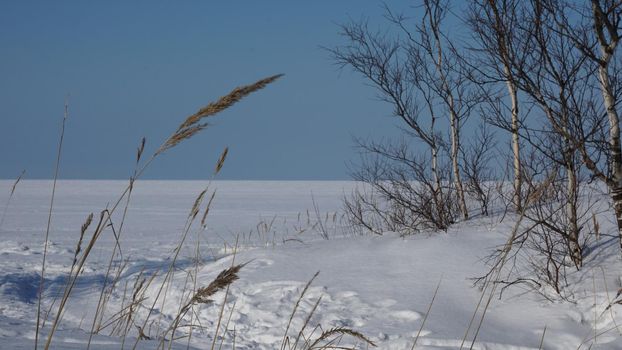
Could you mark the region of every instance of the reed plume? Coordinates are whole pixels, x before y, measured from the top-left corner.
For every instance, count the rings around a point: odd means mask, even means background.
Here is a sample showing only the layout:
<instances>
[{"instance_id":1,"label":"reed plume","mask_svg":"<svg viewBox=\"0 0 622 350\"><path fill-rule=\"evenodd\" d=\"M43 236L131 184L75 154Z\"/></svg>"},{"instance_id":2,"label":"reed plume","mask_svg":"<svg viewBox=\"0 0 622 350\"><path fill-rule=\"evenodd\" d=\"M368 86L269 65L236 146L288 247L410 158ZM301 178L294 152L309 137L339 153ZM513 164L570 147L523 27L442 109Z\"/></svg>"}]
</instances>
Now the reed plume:
<instances>
[{"instance_id":1,"label":"reed plume","mask_svg":"<svg viewBox=\"0 0 622 350\"><path fill-rule=\"evenodd\" d=\"M185 121L181 123L177 130L160 148L155 154L159 154L177 145L182 141L190 138L209 126L207 122L202 122L203 119L217 114L226 109L232 106L246 96L254 92L262 89L282 76L284 74L278 74L258 81L252 84L236 88L226 95L221 97L215 102L213 102L202 108L191 116L187 117Z\"/></svg>"},{"instance_id":2,"label":"reed plume","mask_svg":"<svg viewBox=\"0 0 622 350\"><path fill-rule=\"evenodd\" d=\"M228 147L225 147L225 148L221 154L218 161L215 169L214 174L218 174L222 168L226 159L228 152Z\"/></svg>"},{"instance_id":3,"label":"reed plume","mask_svg":"<svg viewBox=\"0 0 622 350\"><path fill-rule=\"evenodd\" d=\"M194 114L190 116L179 126L178 131L180 131L199 124L202 119L216 114L230 107L241 100L244 97L258 90L262 89L279 78L283 76L283 74L277 74L258 81L253 84L235 88L228 94L202 108Z\"/></svg>"},{"instance_id":4,"label":"reed plume","mask_svg":"<svg viewBox=\"0 0 622 350\"><path fill-rule=\"evenodd\" d=\"M360 340L368 344L369 346L376 347L376 344L369 339L361 333L351 329L343 327L336 327L323 332L316 340L304 349L312 349L319 345L320 342L328 340L335 336L344 335L348 335L355 338ZM339 347L330 347L333 348L341 348ZM320 348L325 348L324 346Z\"/></svg>"},{"instance_id":5,"label":"reed plume","mask_svg":"<svg viewBox=\"0 0 622 350\"><path fill-rule=\"evenodd\" d=\"M205 208L201 221L201 226L205 228L206 224L207 215L209 214L210 209L211 205L216 193L216 191L215 189L212 193L210 198Z\"/></svg>"},{"instance_id":6,"label":"reed plume","mask_svg":"<svg viewBox=\"0 0 622 350\"><path fill-rule=\"evenodd\" d=\"M239 278L238 273L245 264L240 264L231 267L222 271L209 285L205 287L199 288L189 303L193 304L207 304L212 302L210 297L230 285Z\"/></svg>"},{"instance_id":7,"label":"reed plume","mask_svg":"<svg viewBox=\"0 0 622 350\"><path fill-rule=\"evenodd\" d=\"M78 260L79 253L81 252L81 248L84 236L88 228L92 222L93 217L93 213L90 213L81 227L80 236L75 250L73 263L72 264L72 271L75 266Z\"/></svg>"}]
</instances>

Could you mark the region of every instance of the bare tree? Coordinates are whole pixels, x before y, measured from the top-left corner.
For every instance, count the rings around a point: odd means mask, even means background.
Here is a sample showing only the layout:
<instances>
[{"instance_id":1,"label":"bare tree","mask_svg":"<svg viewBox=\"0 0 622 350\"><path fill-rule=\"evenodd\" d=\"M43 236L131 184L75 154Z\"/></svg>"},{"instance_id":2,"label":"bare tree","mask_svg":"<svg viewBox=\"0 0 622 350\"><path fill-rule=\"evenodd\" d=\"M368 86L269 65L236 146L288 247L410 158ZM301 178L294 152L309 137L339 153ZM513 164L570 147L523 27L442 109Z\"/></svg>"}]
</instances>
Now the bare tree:
<instances>
[{"instance_id":1,"label":"bare tree","mask_svg":"<svg viewBox=\"0 0 622 350\"><path fill-rule=\"evenodd\" d=\"M600 125L588 122L584 117L593 109L590 80L593 75L593 71L582 52L564 35L560 32L559 17L563 16L563 12L558 3L544 3L540 1L534 1L521 9L521 14L513 27L514 35L521 37L523 54L508 56L511 75L513 84L522 91L544 117L545 123L536 123L530 128L524 126L523 138L555 164L563 169L562 175L566 181L565 192L567 196L565 203L568 240L571 245L571 256L576 266L580 267L582 263L582 256L580 244L580 226L578 222L577 198L580 184L578 178L580 163L578 159L580 145L577 139L584 139L586 135L595 135Z\"/></svg>"},{"instance_id":2,"label":"bare tree","mask_svg":"<svg viewBox=\"0 0 622 350\"><path fill-rule=\"evenodd\" d=\"M538 148L526 148L523 157L523 185L526 201L520 214L523 223L509 242L490 256L490 261L496 262L501 255L508 254L507 264L504 268L504 274L500 274L494 282L503 285L503 289L519 284L526 285L538 291L548 298L567 298L571 296L567 291L568 281L566 277L569 271L580 268L574 256L574 243L582 248L587 246L591 235L582 235L580 241L574 242L569 230L571 226L566 210L568 201L574 200L566 193L567 180L563 166L538 150ZM584 198L577 205L577 221L580 227L595 229L592 214L596 201L584 192ZM556 137L551 137L547 142L543 142L542 146L556 147L560 140ZM493 267L482 279L494 278L493 272L498 265ZM551 295L542 286L550 286L557 296ZM579 180L586 181L581 176ZM584 172L578 175L583 176Z\"/></svg>"},{"instance_id":3,"label":"bare tree","mask_svg":"<svg viewBox=\"0 0 622 350\"><path fill-rule=\"evenodd\" d=\"M405 131L407 135L416 139L425 145L430 155L430 160L432 183L433 206L439 209L441 216L448 217L446 213L442 213L442 204L445 197L442 184L443 180L439 168L439 155L441 151L442 138L436 129L439 117L433 108L435 101L431 89L423 81L424 75L420 68L424 66L421 53L417 52L412 52L399 41L369 30L365 21L342 26L342 35L348 40L348 45L333 49L329 49L337 63L343 67L348 66L364 76L378 89L380 99L393 106L393 115L401 120L405 126ZM423 100L430 114L422 116L424 109L419 100ZM397 161L403 157L396 155L389 155L385 158ZM372 173L376 175L380 174L377 168L371 168ZM369 176L360 176L364 182ZM375 153L382 154L387 150ZM374 162L375 166L380 165Z\"/></svg>"},{"instance_id":4,"label":"bare tree","mask_svg":"<svg viewBox=\"0 0 622 350\"><path fill-rule=\"evenodd\" d=\"M469 209L466 202L462 170L462 157L461 130L480 99L479 92L470 79L469 67L462 64L459 51L443 30L444 20L448 13L448 2L439 0L423 0L423 15L413 24L405 16L394 13L387 8L385 17L396 31L395 35L374 32L369 29L366 22L355 22L341 27L348 44L329 50L337 63L343 67L349 66L369 80L378 90L380 99L393 105L393 114L403 122L405 135L424 145L426 155L420 152L404 152L401 144L386 145L369 144L366 151L391 160L394 164L373 162L374 166L371 170L376 170L380 163L388 168L381 172L374 171L374 176L359 176L362 180L373 181L378 190L393 200L400 195L389 195L388 190L402 189L422 194L421 189L426 188L425 196L429 196L426 206L432 207L439 228L444 229L455 220L454 213L446 203L450 200L454 200L463 219L469 219ZM388 188L380 188L377 175L381 175L394 184ZM408 183L398 184L400 177L404 182L417 181L424 187L412 188ZM439 126L448 125L447 144ZM443 169L446 165L452 170L448 174Z\"/></svg>"},{"instance_id":5,"label":"bare tree","mask_svg":"<svg viewBox=\"0 0 622 350\"><path fill-rule=\"evenodd\" d=\"M451 146L450 150L451 166L455 185L458 197L460 210L464 219L468 219L468 209L466 204L464 187L462 181L460 172L459 155L461 147L460 132L462 124L469 115L474 99L470 96L465 96L470 92L467 87L469 83L466 72L457 71L455 67L460 67L458 54L449 38L442 31L441 26L448 10L448 3L440 0L423 0L425 14L421 24L417 28L420 40L416 40L404 24L404 17L391 15L388 17L400 27L410 40L413 48L419 46L422 52L433 65L434 70L423 68L427 76L426 82L443 103L449 116Z\"/></svg>"},{"instance_id":6,"label":"bare tree","mask_svg":"<svg viewBox=\"0 0 622 350\"><path fill-rule=\"evenodd\" d=\"M622 2L611 0L592 0L587 4L558 0L537 1L544 11L556 12L555 20L559 33L569 39L592 66L596 83L592 86L600 91L601 97L600 105L596 100L592 100L592 109L586 117L592 116L593 123L603 128L601 133L573 135L573 142L580 152L582 161L591 172L593 177L603 181L609 189L616 217L621 248L622 248L622 151L620 139L620 118L617 109L622 96L619 86L622 76L620 69L619 58L616 54L621 31Z\"/></svg>"},{"instance_id":7,"label":"bare tree","mask_svg":"<svg viewBox=\"0 0 622 350\"><path fill-rule=\"evenodd\" d=\"M529 146L530 156L523 164L523 185L526 189L525 196L531 198L529 205L522 208L520 217L529 219L529 224L512 241L516 259L528 263L532 271L539 271L540 280L553 287L559 295L564 285L566 269L573 266L577 269L582 267L586 236L582 234L589 225L589 213L591 204L589 197L579 202L579 197L588 180L583 176L584 164L594 162L586 168L600 166L609 162L601 162L603 126L602 115L594 91L597 69L567 32L570 23L565 11L574 4L563 1L548 1L532 0L521 8L519 20L513 28L514 34L523 40L523 53L510 62L511 74L517 87L524 97L525 102L533 106L533 115L542 116L522 125L518 134ZM540 186L541 180L546 179L547 187ZM527 254L517 254L524 249L528 250ZM526 278L517 278L524 282Z\"/></svg>"},{"instance_id":8,"label":"bare tree","mask_svg":"<svg viewBox=\"0 0 622 350\"><path fill-rule=\"evenodd\" d=\"M520 21L519 13L523 7L520 0L478 0L472 2L467 21L474 35L476 45L475 49L479 54L475 55L474 65L479 73L479 84L500 82L505 84L510 103L509 109L510 121L506 122L505 112L495 108L498 101L491 94L487 95L489 101L493 106L494 111L491 115L494 124L508 130L511 134L511 139L513 174L513 185L514 189L513 202L517 211L521 210L522 200L521 153L519 130L521 122L519 113L520 109L516 79L513 73L512 65L521 64L524 60L526 42L518 34L517 28Z\"/></svg>"}]
</instances>

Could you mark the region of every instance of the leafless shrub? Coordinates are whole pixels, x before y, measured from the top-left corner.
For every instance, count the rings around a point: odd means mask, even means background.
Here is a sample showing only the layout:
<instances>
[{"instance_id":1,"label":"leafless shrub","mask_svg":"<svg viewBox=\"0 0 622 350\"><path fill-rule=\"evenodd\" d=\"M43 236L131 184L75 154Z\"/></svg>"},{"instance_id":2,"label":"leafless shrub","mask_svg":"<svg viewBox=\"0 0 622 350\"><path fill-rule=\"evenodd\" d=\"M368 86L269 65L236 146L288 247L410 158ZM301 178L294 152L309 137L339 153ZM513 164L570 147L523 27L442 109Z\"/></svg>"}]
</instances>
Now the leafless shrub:
<instances>
[{"instance_id":1,"label":"leafless shrub","mask_svg":"<svg viewBox=\"0 0 622 350\"><path fill-rule=\"evenodd\" d=\"M588 251L587 247L592 236L585 233L595 230L592 215L596 201L591 196L591 190L582 191L580 197L569 197L567 190L567 176L562 166L556 166L542 154L534 152L521 167L525 170L523 188L530 202L521 209L523 223L510 243L511 250L508 261L512 263L506 268L506 274L494 282L503 285L502 292L508 287L520 284L527 285L534 290L540 292L548 298L553 297L542 287L549 287L558 297L565 298L570 297L566 288L568 284L567 273L580 269ZM576 208L576 223L570 220L574 217L568 215L567 211L571 202L575 204L570 207ZM504 249L498 249L491 256L492 261L496 261ZM579 178L579 184L585 185L585 178ZM492 270L485 277L490 278ZM547 186L542 186L545 180Z\"/></svg>"},{"instance_id":2,"label":"leafless shrub","mask_svg":"<svg viewBox=\"0 0 622 350\"><path fill-rule=\"evenodd\" d=\"M448 163L437 163L436 176L432 170L429 157L415 155L409 150L409 146L403 142L399 144L367 142L359 144L364 153L360 167L352 176L355 180L365 184L365 188L356 189L345 201L345 207L349 218L354 226L379 234L386 231L398 232L403 235L412 234L423 231L446 231L457 219L460 212L455 191L450 179L450 168Z\"/></svg>"},{"instance_id":3,"label":"leafless shrub","mask_svg":"<svg viewBox=\"0 0 622 350\"><path fill-rule=\"evenodd\" d=\"M474 137L474 142L468 148L462 152L463 161L462 171L465 177L466 192L479 204L482 215L488 216L492 200L495 193L495 184L497 177L493 170L489 166L494 155L493 149L495 146L495 140L493 136L485 125L481 125Z\"/></svg>"}]
</instances>

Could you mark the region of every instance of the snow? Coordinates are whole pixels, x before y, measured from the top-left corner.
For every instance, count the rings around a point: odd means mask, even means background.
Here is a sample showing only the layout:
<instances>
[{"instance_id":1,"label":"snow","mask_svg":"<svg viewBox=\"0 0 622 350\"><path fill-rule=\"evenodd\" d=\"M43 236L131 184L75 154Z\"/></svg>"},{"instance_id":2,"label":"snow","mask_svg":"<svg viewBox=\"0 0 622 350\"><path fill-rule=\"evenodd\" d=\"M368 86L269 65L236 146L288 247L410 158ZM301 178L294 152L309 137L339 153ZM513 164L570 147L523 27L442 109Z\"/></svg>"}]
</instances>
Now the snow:
<instances>
[{"instance_id":1,"label":"snow","mask_svg":"<svg viewBox=\"0 0 622 350\"><path fill-rule=\"evenodd\" d=\"M310 334L318 324L324 330L342 326L363 333L381 349L410 349L424 319L437 285L439 289L417 343L417 349L459 349L482 292L472 280L488 271L485 260L493 248L505 242L516 218L477 218L454 226L447 233L400 237L396 234L354 236L342 225L341 198L357 184L349 182L214 181L208 188L218 190L203 233L194 227L176 265L178 269L164 304L157 303L156 318L165 329L176 315L182 298L187 298L186 271L195 269L195 251L198 237L202 261L198 269L197 286L205 286L220 272L235 263L246 263L227 295L221 328L226 328L222 348L251 349L279 349L290 315L307 281L320 270L301 302L288 334L293 341L318 299L322 297L303 335L316 338L320 331ZM519 285L504 291L503 298L493 299L473 349L538 349L546 325L543 349L622 349L622 304L605 311L621 286L622 266L613 224L605 212L600 220L602 235L598 254L588 255L584 269L570 273L569 300L547 300L547 290L537 293ZM21 181L9 204L0 231L0 349L33 349L36 318L37 292L51 188L51 181ZM207 181L138 181L135 186L121 238L122 253L128 264L118 284L133 283L140 272L149 275L167 268L194 200ZM102 209L113 203L126 185L124 181L66 181L59 181L53 214L46 277L44 307L64 288L82 223L91 211L97 217ZM79 279L52 344L55 349L85 349L109 256L115 241L107 230ZM213 304L196 306L194 316L204 329L193 331L189 348L210 348L225 294L221 292L215 296ZM124 340L105 330L91 339L91 349L120 349ZM108 308L108 317L122 306L122 292L114 292ZM0 182L0 205L7 202L12 181L4 180ZM317 208L331 239L320 238L314 204ZM157 275L146 295L149 301L154 299L163 276ZM138 341L138 349L155 349L160 343L159 339ZM122 347L130 349L136 341L137 331L132 330ZM172 348L187 348L187 338L178 340ZM472 330L463 345L467 349L471 346ZM357 343L353 339L344 337L342 345ZM137 317L146 316L146 310L140 309ZM232 255L237 236L239 248ZM180 329L176 335L183 335L188 331ZM367 348L359 341L358 348Z\"/></svg>"}]
</instances>

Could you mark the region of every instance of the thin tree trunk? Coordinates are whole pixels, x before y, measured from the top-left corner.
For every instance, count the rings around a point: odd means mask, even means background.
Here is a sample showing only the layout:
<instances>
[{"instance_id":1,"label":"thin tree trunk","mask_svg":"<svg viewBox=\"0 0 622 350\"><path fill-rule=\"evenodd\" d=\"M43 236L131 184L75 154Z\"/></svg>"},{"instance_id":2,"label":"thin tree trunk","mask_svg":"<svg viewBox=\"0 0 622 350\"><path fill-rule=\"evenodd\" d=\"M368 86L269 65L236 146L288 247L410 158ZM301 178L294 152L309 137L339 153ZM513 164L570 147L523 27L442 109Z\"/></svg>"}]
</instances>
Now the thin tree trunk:
<instances>
[{"instance_id":1,"label":"thin tree trunk","mask_svg":"<svg viewBox=\"0 0 622 350\"><path fill-rule=\"evenodd\" d=\"M438 217L442 220L444 226L447 224L443 218L445 218L443 199L443 195L442 190L440 177L438 173L438 150L435 144L431 148L432 158L431 162L432 164L431 166L434 179L433 179L435 187L433 192L435 204L438 213Z\"/></svg>"},{"instance_id":2,"label":"thin tree trunk","mask_svg":"<svg viewBox=\"0 0 622 350\"><path fill-rule=\"evenodd\" d=\"M436 47L436 51L435 67L439 75L442 90L446 94L444 98L448 108L450 116L451 140L451 154L452 170L454 178L454 183L458 195L459 207L464 220L468 220L468 210L466 204L464 191L459 168L459 163L458 159L460 147L459 129L460 127L458 117L456 113L454 97L450 88L444 71L443 62L443 49L441 43L441 36L439 28L439 23L435 23L431 15L429 16L430 26ZM429 12L430 10L430 4L426 3Z\"/></svg>"},{"instance_id":3,"label":"thin tree trunk","mask_svg":"<svg viewBox=\"0 0 622 350\"><path fill-rule=\"evenodd\" d=\"M514 189L513 202L518 213L522 211L522 172L520 158L519 129L519 109L516 84L515 84L510 67L510 62L509 49L506 38L507 32L502 30L503 26L497 5L495 0L489 0L488 2L495 16L497 40L505 75L507 89L511 100L511 124L512 146L513 158L514 178L513 185Z\"/></svg>"},{"instance_id":4,"label":"thin tree trunk","mask_svg":"<svg viewBox=\"0 0 622 350\"><path fill-rule=\"evenodd\" d=\"M513 161L514 177L513 186L514 191L513 202L517 211L520 212L522 208L522 173L520 157L519 130L519 110L516 86L509 78L506 83L511 101L511 125L512 143ZM508 67L506 65L505 71L508 78L511 74Z\"/></svg>"},{"instance_id":5,"label":"thin tree trunk","mask_svg":"<svg viewBox=\"0 0 622 350\"><path fill-rule=\"evenodd\" d=\"M609 138L611 159L611 174L613 182L610 187L611 195L616 216L621 249L622 249L622 153L620 139L620 130L618 113L615 107L615 98L611 92L607 66L603 64L599 68L599 79L610 126Z\"/></svg>"},{"instance_id":6,"label":"thin tree trunk","mask_svg":"<svg viewBox=\"0 0 622 350\"><path fill-rule=\"evenodd\" d=\"M605 106L609 123L609 144L611 157L609 166L611 170L611 181L608 181L615 213L621 250L622 248L622 153L620 141L620 123L618 114L615 104L615 98L612 92L611 87L608 69L609 64L617 46L619 39L617 28L611 28L611 23L609 22L598 1L592 0L592 7L594 22L594 27L601 51L601 56L597 63L599 64L598 71L599 83ZM610 42L608 42L604 33L605 27L609 33Z\"/></svg>"},{"instance_id":7,"label":"thin tree trunk","mask_svg":"<svg viewBox=\"0 0 622 350\"><path fill-rule=\"evenodd\" d=\"M434 114L432 114L432 117L430 129L431 141L430 146L432 159L431 160L431 167L433 176L434 186L435 186L433 195L434 195L435 206L437 210L439 219L441 219L445 228L450 224L443 219L446 218L445 212L444 214L445 208L443 198L442 186L438 168L438 147L436 142L435 129L435 124L436 118Z\"/></svg>"},{"instance_id":8,"label":"thin tree trunk","mask_svg":"<svg viewBox=\"0 0 622 350\"><path fill-rule=\"evenodd\" d=\"M618 39L617 35L611 39L611 43L607 44L603 31L604 24L602 12L595 1L592 1L592 6L594 13L595 26L600 45L601 53L598 69L598 80L600 84L600 88L607 111L607 117L609 120L609 149L611 156L610 162L611 172L611 181L609 183L609 187L618 226L618 234L620 241L620 247L622 250L622 151L620 147L620 121L615 104L615 98L611 89L611 84L609 78L609 63L618 43Z\"/></svg>"},{"instance_id":9,"label":"thin tree trunk","mask_svg":"<svg viewBox=\"0 0 622 350\"><path fill-rule=\"evenodd\" d=\"M468 210L466 204L464 191L460 173L458 158L459 157L460 141L458 121L454 112L453 111L453 97L450 95L450 102L452 105L450 108L450 116L451 138L451 153L452 169L454 178L454 182L458 196L460 210L465 220L468 220Z\"/></svg>"},{"instance_id":10,"label":"thin tree trunk","mask_svg":"<svg viewBox=\"0 0 622 350\"><path fill-rule=\"evenodd\" d=\"M567 162L567 192L566 215L568 222L568 244L572 261L579 270L582 265L582 251L579 239L580 231L578 226L577 203L578 196L577 191L577 179L575 166L573 161L571 160Z\"/></svg>"}]
</instances>

